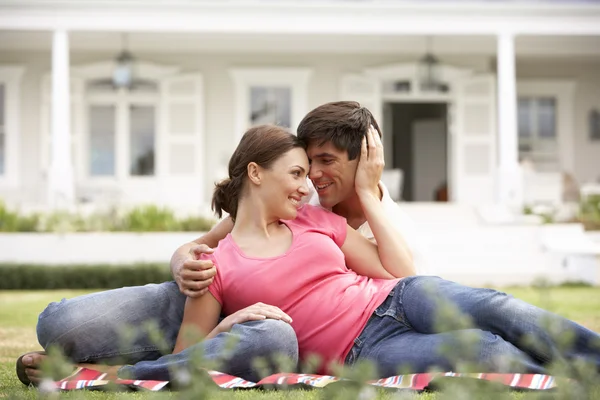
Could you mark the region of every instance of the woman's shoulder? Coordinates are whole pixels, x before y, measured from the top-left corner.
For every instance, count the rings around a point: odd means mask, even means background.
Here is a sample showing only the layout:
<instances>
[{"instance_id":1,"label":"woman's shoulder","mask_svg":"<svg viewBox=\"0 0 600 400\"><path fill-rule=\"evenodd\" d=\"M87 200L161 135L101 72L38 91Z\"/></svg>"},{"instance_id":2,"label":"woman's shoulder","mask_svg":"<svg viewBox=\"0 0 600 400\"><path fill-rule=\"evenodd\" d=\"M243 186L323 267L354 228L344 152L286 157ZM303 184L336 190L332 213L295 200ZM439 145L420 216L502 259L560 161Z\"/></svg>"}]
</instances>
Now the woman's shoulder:
<instances>
[{"instance_id":1,"label":"woman's shoulder","mask_svg":"<svg viewBox=\"0 0 600 400\"><path fill-rule=\"evenodd\" d=\"M210 260L215 262L227 255L232 253L233 248L231 235L229 232L225 237L219 241L217 247L213 248L213 253L202 253L199 259L203 259Z\"/></svg>"},{"instance_id":2,"label":"woman's shoulder","mask_svg":"<svg viewBox=\"0 0 600 400\"><path fill-rule=\"evenodd\" d=\"M323 217L328 218L332 215L335 216L335 214L319 205L304 204L298 211L298 214L296 220L302 219L321 218Z\"/></svg>"}]
</instances>

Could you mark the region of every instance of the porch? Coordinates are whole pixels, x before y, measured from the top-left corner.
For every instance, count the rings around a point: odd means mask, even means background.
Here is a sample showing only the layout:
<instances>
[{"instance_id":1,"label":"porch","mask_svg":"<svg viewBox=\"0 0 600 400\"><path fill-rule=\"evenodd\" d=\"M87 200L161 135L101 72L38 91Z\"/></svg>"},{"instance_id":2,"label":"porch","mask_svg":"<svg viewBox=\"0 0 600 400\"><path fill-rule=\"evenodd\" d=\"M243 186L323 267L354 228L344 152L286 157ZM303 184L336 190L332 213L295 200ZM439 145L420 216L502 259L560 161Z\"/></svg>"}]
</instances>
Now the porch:
<instances>
[{"instance_id":1,"label":"porch","mask_svg":"<svg viewBox=\"0 0 600 400\"><path fill-rule=\"evenodd\" d=\"M6 7L0 15L0 57L5 85L6 106L0 195L13 204L66 208L85 201L104 205L150 202L205 211L214 182L224 176L227 160L243 130L253 122L285 122L293 129L308 110L327 101L352 98L370 108L384 127L387 168L404 170L404 199L424 201L446 180L449 201L465 205L502 204L519 210L525 198L518 160L528 154L550 162L549 172L556 177L566 171L581 183L594 181L600 168L600 142L589 129L590 115L599 107L600 71L600 7L588 4L514 4L437 6L378 2L310 5L246 3L182 3L168 9L158 3L149 7L112 3L104 8L84 7L71 3L54 11L38 5ZM152 84L139 91L100 85L113 76L115 56L125 48L135 56L137 79ZM430 108L422 112L438 123L429 141L407 140L414 130L412 123L394 121L396 116L421 103ZM427 52L435 55L440 63L440 80L447 85L446 91L420 91L417 63ZM252 114L261 90L270 94L285 112L255 119ZM552 139L536 141L519 136L519 113L527 114L534 139ZM536 120L541 118L552 126L543 132ZM151 163L144 164L144 151L151 153Z\"/></svg>"}]
</instances>

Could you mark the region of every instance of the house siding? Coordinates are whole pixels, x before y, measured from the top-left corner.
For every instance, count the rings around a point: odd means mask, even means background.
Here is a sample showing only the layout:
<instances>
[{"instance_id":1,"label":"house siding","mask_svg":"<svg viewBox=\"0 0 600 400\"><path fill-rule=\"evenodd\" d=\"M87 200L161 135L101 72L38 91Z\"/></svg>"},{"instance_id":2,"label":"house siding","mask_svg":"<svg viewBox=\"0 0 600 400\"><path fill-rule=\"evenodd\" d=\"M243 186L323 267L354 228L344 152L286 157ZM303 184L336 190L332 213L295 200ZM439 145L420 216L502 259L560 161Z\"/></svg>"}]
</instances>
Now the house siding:
<instances>
[{"instance_id":1,"label":"house siding","mask_svg":"<svg viewBox=\"0 0 600 400\"><path fill-rule=\"evenodd\" d=\"M323 103L338 99L338 85L340 76L345 73L360 72L363 68L403 62L414 62L420 55L409 56L392 54L384 55L349 54L339 55L309 54L212 54L206 53L184 54L134 53L138 59L155 63L181 67L183 72L200 72L204 78L205 126L205 139L203 159L203 169L205 173L205 202L209 202L214 182L222 177L225 172L228 159L233 149L234 127L234 86L229 72L229 68L258 67L302 67L311 69L312 73L309 81L307 109L311 109ZM600 107L600 61L587 59L580 60L564 59L519 59L517 63L517 79L551 79L572 80L576 83L574 125L575 177L581 182L597 179L600 169L600 142L589 142L587 116L590 109ZM44 173L40 162L41 88L42 76L50 70L51 54L47 52L2 52L0 56L0 64L17 64L25 67L21 93L21 148L19 158L21 182L20 193L9 193L0 188L0 197L13 198L24 203L33 203L45 200ZM487 56L454 56L440 56L441 62L460 67L467 67L479 72L495 70L494 58ZM112 59L115 53L71 51L71 65L79 65Z\"/></svg>"}]
</instances>

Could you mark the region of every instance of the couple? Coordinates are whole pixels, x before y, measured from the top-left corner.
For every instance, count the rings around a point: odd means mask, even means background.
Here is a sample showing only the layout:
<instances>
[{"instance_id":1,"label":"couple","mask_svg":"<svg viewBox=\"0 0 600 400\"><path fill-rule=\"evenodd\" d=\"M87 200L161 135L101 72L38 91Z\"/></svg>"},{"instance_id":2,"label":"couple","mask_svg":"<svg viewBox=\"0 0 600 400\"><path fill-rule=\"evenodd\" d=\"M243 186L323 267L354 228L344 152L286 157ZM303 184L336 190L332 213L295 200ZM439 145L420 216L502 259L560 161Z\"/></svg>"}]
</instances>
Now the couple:
<instances>
[{"instance_id":1,"label":"couple","mask_svg":"<svg viewBox=\"0 0 600 400\"><path fill-rule=\"evenodd\" d=\"M309 113L298 127L298 139L280 128L264 125L247 131L229 163L229 179L217 185L212 202L216 212L227 211L233 218L224 220L200 241L212 246L222 239L215 250L198 249L195 244L183 245L173 257L174 274L185 297L174 283L120 289L53 303L39 316L38 337L44 348L56 344L76 363L108 362L115 358L130 365L114 367L109 373L141 379L170 379L170 371L185 365L193 348L200 346L207 358L220 358L230 337L239 339L234 350L223 360L224 372L257 381L251 358L282 353L294 359L316 353L325 361L351 365L362 359L374 361L381 376L395 375L401 365L419 373L434 367L449 370L459 370L456 360L439 350L450 347L458 348L465 337L471 338L470 350L459 354L461 361L477 364L479 371L545 372L548 364L558 359L584 358L600 368L599 335L576 324L494 290L469 288L434 277L414 276L413 258L400 232L403 228L397 208L379 182L383 161L379 129L370 112L354 102L326 103ZM163 357L143 332L137 332L127 347L120 349L116 337L120 324L141 325L153 318L173 353ZM441 328L435 324L440 307L450 303L469 317L468 326ZM39 381L39 364L44 355L29 353L16 363L23 383ZM574 344L565 349L539 324L544 320L571 332ZM309 204L302 206L301 199L309 194L306 175L314 182L321 205L331 211ZM207 337L202 343L186 342L185 327L195 327ZM229 315L219 322L221 314Z\"/></svg>"}]
</instances>

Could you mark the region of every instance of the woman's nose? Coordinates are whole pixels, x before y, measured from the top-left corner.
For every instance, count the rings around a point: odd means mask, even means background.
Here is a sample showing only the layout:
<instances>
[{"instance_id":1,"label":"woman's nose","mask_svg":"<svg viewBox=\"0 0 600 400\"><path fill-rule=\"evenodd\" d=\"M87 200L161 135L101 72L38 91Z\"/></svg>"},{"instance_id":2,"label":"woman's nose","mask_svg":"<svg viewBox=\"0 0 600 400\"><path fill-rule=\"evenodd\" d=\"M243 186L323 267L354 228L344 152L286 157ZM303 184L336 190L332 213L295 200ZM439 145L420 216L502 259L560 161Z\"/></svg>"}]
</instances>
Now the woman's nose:
<instances>
[{"instance_id":1,"label":"woman's nose","mask_svg":"<svg viewBox=\"0 0 600 400\"><path fill-rule=\"evenodd\" d=\"M305 180L305 184L304 182L299 189L299 191L303 196L308 194L309 192L308 186Z\"/></svg>"}]
</instances>

